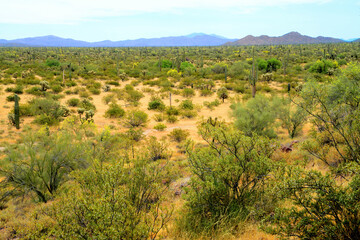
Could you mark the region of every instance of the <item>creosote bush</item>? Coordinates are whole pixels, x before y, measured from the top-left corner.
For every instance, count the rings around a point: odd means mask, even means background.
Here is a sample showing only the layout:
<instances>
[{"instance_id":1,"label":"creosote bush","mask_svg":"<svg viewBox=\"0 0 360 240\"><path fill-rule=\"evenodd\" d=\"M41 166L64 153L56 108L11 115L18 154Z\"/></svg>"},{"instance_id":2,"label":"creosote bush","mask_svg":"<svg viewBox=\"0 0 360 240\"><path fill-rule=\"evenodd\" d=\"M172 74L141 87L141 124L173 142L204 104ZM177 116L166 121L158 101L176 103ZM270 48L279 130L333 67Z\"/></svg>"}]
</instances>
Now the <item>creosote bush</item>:
<instances>
[{"instance_id":1,"label":"creosote bush","mask_svg":"<svg viewBox=\"0 0 360 240\"><path fill-rule=\"evenodd\" d=\"M111 104L110 104L108 109L105 113L105 117L110 118L120 118L124 116L125 114L125 110L118 105L119 104L113 103Z\"/></svg>"}]
</instances>

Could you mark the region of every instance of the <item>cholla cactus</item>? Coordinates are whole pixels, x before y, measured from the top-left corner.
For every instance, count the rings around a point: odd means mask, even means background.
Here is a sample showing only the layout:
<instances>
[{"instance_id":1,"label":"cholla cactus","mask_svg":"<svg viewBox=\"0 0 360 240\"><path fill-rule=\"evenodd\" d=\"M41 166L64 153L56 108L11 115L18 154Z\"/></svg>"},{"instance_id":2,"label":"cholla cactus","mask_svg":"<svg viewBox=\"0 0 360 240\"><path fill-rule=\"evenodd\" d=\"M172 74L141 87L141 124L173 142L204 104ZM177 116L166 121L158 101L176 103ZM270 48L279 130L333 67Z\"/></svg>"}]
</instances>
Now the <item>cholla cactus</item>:
<instances>
[{"instance_id":1,"label":"cholla cactus","mask_svg":"<svg viewBox=\"0 0 360 240\"><path fill-rule=\"evenodd\" d=\"M41 90L44 92L48 89L50 88L49 83L46 81L42 81L39 83L41 86Z\"/></svg>"},{"instance_id":2,"label":"cholla cactus","mask_svg":"<svg viewBox=\"0 0 360 240\"><path fill-rule=\"evenodd\" d=\"M107 85L105 85L102 87L104 92L109 92L111 88L111 86L106 84Z\"/></svg>"}]
</instances>

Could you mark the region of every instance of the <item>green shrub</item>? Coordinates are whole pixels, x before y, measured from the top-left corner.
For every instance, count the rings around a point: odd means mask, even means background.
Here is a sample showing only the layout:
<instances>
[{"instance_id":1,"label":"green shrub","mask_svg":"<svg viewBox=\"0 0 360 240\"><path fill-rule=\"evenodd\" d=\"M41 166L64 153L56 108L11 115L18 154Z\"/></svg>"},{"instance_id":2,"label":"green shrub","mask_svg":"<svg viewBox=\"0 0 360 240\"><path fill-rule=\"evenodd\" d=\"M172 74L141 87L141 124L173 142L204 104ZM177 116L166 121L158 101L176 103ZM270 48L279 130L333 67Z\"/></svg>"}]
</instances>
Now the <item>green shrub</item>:
<instances>
[{"instance_id":1,"label":"green shrub","mask_svg":"<svg viewBox=\"0 0 360 240\"><path fill-rule=\"evenodd\" d=\"M357 174L349 181L345 184L340 184L335 181L335 175L328 174L323 174L318 171L306 171L298 167L289 167L276 177L277 181L276 187L274 191L281 200L284 199L287 204L280 204L266 219L262 221L262 229L283 238L289 238L296 236L300 239L357 239L360 237L358 224L360 216L359 203L360 193L359 188L360 180ZM359 170L356 166L356 173Z\"/></svg>"},{"instance_id":2,"label":"green shrub","mask_svg":"<svg viewBox=\"0 0 360 240\"><path fill-rule=\"evenodd\" d=\"M21 195L29 195L37 199L42 202L46 202L54 197L61 185L65 182L69 180L68 175L72 170L87 167L87 156L90 145L78 132L62 129L50 133L49 130L35 132L31 131L23 138L24 144L18 144L14 147L9 148L8 156L5 160L8 164L2 164L3 183L6 183L12 187L11 197L15 197Z\"/></svg>"},{"instance_id":3,"label":"green shrub","mask_svg":"<svg viewBox=\"0 0 360 240\"><path fill-rule=\"evenodd\" d=\"M266 138L256 136L250 137L244 136L242 132L219 122L210 119L206 122L204 122L199 126L199 131L203 139L208 143L206 147L202 146L193 148L191 145L188 149L188 158L193 176L188 187L188 192L185 205L181 215L178 221L178 225L182 231L193 233L190 235L201 236L207 236L212 239L217 233L236 228L240 223L245 221L249 215L261 213L266 216L270 214L274 209L272 201L265 193L266 181L270 177L271 167L271 161L270 157L273 151L271 144Z\"/></svg>"},{"instance_id":4,"label":"green shrub","mask_svg":"<svg viewBox=\"0 0 360 240\"><path fill-rule=\"evenodd\" d=\"M160 122L164 121L164 114L156 114L154 115L154 119L156 122Z\"/></svg>"},{"instance_id":5,"label":"green shrub","mask_svg":"<svg viewBox=\"0 0 360 240\"><path fill-rule=\"evenodd\" d=\"M197 111L195 110L184 109L186 110L182 110L181 113L182 116L190 119L191 118L195 118L197 115Z\"/></svg>"},{"instance_id":6,"label":"green shrub","mask_svg":"<svg viewBox=\"0 0 360 240\"><path fill-rule=\"evenodd\" d=\"M101 92L101 90L93 87L91 87L88 89L92 94L97 95L99 95Z\"/></svg>"},{"instance_id":7,"label":"green shrub","mask_svg":"<svg viewBox=\"0 0 360 240\"><path fill-rule=\"evenodd\" d=\"M80 99L76 98L69 98L71 99L67 100L67 105L71 107L75 107L79 106L80 102Z\"/></svg>"},{"instance_id":8,"label":"green shrub","mask_svg":"<svg viewBox=\"0 0 360 240\"><path fill-rule=\"evenodd\" d=\"M50 98L36 98L29 102L29 103L31 110L32 115L36 116L35 122L44 125L44 124L51 125L56 124L69 114L69 112L65 107L61 106L59 102L54 100Z\"/></svg>"},{"instance_id":9,"label":"green shrub","mask_svg":"<svg viewBox=\"0 0 360 240\"><path fill-rule=\"evenodd\" d=\"M212 72L213 72L217 74L221 74L225 73L226 70L228 66L226 65L228 64L222 63L218 63L216 64L211 68Z\"/></svg>"},{"instance_id":10,"label":"green shrub","mask_svg":"<svg viewBox=\"0 0 360 240\"><path fill-rule=\"evenodd\" d=\"M119 159L116 164L106 165L96 163L86 171L78 171L73 174L74 183L68 194L64 194L60 201L55 204L53 216L56 218L56 224L54 234L55 238L64 239L78 239L82 238L91 239L147 239L150 235L154 240L157 236L158 232L162 230L170 218L171 212L166 210L162 205L163 195L168 185L161 182L167 178L167 169L159 166L157 163L149 159L136 159L132 160L131 167L123 164L127 159ZM78 216L82 216L80 222Z\"/></svg>"},{"instance_id":11,"label":"green shrub","mask_svg":"<svg viewBox=\"0 0 360 240\"><path fill-rule=\"evenodd\" d=\"M16 94L23 94L23 86L21 85L16 85L14 89L12 89L12 92Z\"/></svg>"},{"instance_id":12,"label":"green shrub","mask_svg":"<svg viewBox=\"0 0 360 240\"><path fill-rule=\"evenodd\" d=\"M45 64L47 65L45 66L52 67L58 67L60 66L60 62L58 60L54 59L47 59Z\"/></svg>"},{"instance_id":13,"label":"green shrub","mask_svg":"<svg viewBox=\"0 0 360 240\"><path fill-rule=\"evenodd\" d=\"M180 114L180 111L178 110L179 109L173 106L169 107L166 109L166 114L170 116L176 116Z\"/></svg>"},{"instance_id":14,"label":"green shrub","mask_svg":"<svg viewBox=\"0 0 360 240\"><path fill-rule=\"evenodd\" d=\"M31 110L31 105L29 104L20 104L19 107L20 112L20 116L33 116L33 114Z\"/></svg>"},{"instance_id":15,"label":"green shrub","mask_svg":"<svg viewBox=\"0 0 360 240\"><path fill-rule=\"evenodd\" d=\"M205 106L210 109L212 110L216 107L220 105L222 103L217 99L216 99L212 102L204 101L203 105L204 103L204 107Z\"/></svg>"},{"instance_id":16,"label":"green shrub","mask_svg":"<svg viewBox=\"0 0 360 240\"><path fill-rule=\"evenodd\" d=\"M222 99L223 102L225 102L223 101L229 97L229 95L228 90L224 87L222 87L218 89L217 94L220 99Z\"/></svg>"},{"instance_id":17,"label":"green shrub","mask_svg":"<svg viewBox=\"0 0 360 240\"><path fill-rule=\"evenodd\" d=\"M183 88L182 95L182 96L187 97L187 98L195 96L195 92L194 89L190 88L185 88L184 90Z\"/></svg>"},{"instance_id":18,"label":"green shrub","mask_svg":"<svg viewBox=\"0 0 360 240\"><path fill-rule=\"evenodd\" d=\"M170 123L174 123L178 121L178 118L174 115L171 115L167 116L167 122Z\"/></svg>"},{"instance_id":19,"label":"green shrub","mask_svg":"<svg viewBox=\"0 0 360 240\"><path fill-rule=\"evenodd\" d=\"M8 87L4 90L7 92L13 92L13 88L12 87Z\"/></svg>"},{"instance_id":20,"label":"green shrub","mask_svg":"<svg viewBox=\"0 0 360 240\"><path fill-rule=\"evenodd\" d=\"M91 110L96 111L96 106L87 99L84 99L80 102L79 107L85 109L86 111Z\"/></svg>"},{"instance_id":21,"label":"green shrub","mask_svg":"<svg viewBox=\"0 0 360 240\"><path fill-rule=\"evenodd\" d=\"M234 104L230 107L233 109L233 114L235 118L235 125L239 129L244 132L246 136L253 136L253 134L267 136L273 138L277 136L273 128L276 118L276 114L275 107L277 103L272 102L264 96L258 95L256 97L249 100L244 107L241 103Z\"/></svg>"},{"instance_id":22,"label":"green shrub","mask_svg":"<svg viewBox=\"0 0 360 240\"><path fill-rule=\"evenodd\" d=\"M213 95L214 92L212 90L208 89L201 89L200 91L200 95L203 96L209 96Z\"/></svg>"},{"instance_id":23,"label":"green shrub","mask_svg":"<svg viewBox=\"0 0 360 240\"><path fill-rule=\"evenodd\" d=\"M37 96L42 96L43 94L43 90L42 92L41 87L33 86L35 87L32 87L26 90L26 93Z\"/></svg>"},{"instance_id":24,"label":"green shrub","mask_svg":"<svg viewBox=\"0 0 360 240\"><path fill-rule=\"evenodd\" d=\"M148 119L148 115L144 112L140 110L130 110L127 114L127 116L125 122L125 126L130 127L136 127L145 126Z\"/></svg>"},{"instance_id":25,"label":"green shrub","mask_svg":"<svg viewBox=\"0 0 360 240\"><path fill-rule=\"evenodd\" d=\"M166 129L166 125L162 123L159 123L155 125L154 128L155 129L159 131L164 131Z\"/></svg>"},{"instance_id":26,"label":"green shrub","mask_svg":"<svg viewBox=\"0 0 360 240\"><path fill-rule=\"evenodd\" d=\"M186 140L187 138L190 134L188 130L184 130L180 128L176 128L174 129L168 134L171 140L175 141L179 143Z\"/></svg>"},{"instance_id":27,"label":"green shrub","mask_svg":"<svg viewBox=\"0 0 360 240\"><path fill-rule=\"evenodd\" d=\"M333 75L338 67L338 63L336 61L326 60L319 60L314 63L313 63L309 69L310 72L317 73L321 73L331 75Z\"/></svg>"},{"instance_id":28,"label":"green shrub","mask_svg":"<svg viewBox=\"0 0 360 240\"><path fill-rule=\"evenodd\" d=\"M118 81L106 81L106 84L115 86L119 86L120 85Z\"/></svg>"},{"instance_id":29,"label":"green shrub","mask_svg":"<svg viewBox=\"0 0 360 240\"><path fill-rule=\"evenodd\" d=\"M110 118L120 118L124 116L125 114L125 110L121 108L118 104L114 103L110 104L110 105L108 109L105 113L105 117Z\"/></svg>"},{"instance_id":30,"label":"green shrub","mask_svg":"<svg viewBox=\"0 0 360 240\"><path fill-rule=\"evenodd\" d=\"M158 110L163 111L165 109L165 105L162 100L158 97L154 97L154 95L151 99L151 100L148 105L148 109L151 110Z\"/></svg>"},{"instance_id":31,"label":"green shrub","mask_svg":"<svg viewBox=\"0 0 360 240\"><path fill-rule=\"evenodd\" d=\"M183 109L193 110L194 108L193 102L190 100L183 100L180 105L180 108Z\"/></svg>"},{"instance_id":32,"label":"green shrub","mask_svg":"<svg viewBox=\"0 0 360 240\"><path fill-rule=\"evenodd\" d=\"M15 94L11 95L10 95L6 97L6 100L9 102L14 102L15 100ZM19 99L20 101L20 96Z\"/></svg>"}]
</instances>

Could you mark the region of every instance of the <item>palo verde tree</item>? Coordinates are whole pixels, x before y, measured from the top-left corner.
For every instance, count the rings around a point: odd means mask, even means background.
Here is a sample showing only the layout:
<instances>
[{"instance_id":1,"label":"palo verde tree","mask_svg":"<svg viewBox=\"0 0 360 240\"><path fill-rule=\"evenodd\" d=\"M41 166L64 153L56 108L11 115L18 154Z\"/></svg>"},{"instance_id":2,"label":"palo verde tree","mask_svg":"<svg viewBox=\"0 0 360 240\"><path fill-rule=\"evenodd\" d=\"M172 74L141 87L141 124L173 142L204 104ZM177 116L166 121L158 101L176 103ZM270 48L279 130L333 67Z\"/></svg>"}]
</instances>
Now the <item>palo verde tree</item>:
<instances>
[{"instance_id":1,"label":"palo verde tree","mask_svg":"<svg viewBox=\"0 0 360 240\"><path fill-rule=\"evenodd\" d=\"M334 149L339 156L339 160L343 163L352 162L360 163L360 109L359 111L360 101L359 97L360 93L359 81L360 83L360 66L357 64L351 64L336 79L329 84L320 84L314 81L305 84L300 94L302 101L292 101L308 113L315 127L314 138L306 144L307 150L314 156L322 160L326 163L326 156L329 150Z\"/></svg>"},{"instance_id":2,"label":"palo verde tree","mask_svg":"<svg viewBox=\"0 0 360 240\"><path fill-rule=\"evenodd\" d=\"M231 107L233 110L233 116L236 118L234 123L237 128L242 131L245 135L250 136L257 135L266 136L272 138L276 137L276 134L274 130L274 124L277 117L277 112L276 110L278 103L277 99L273 100L261 95L258 96L249 100L245 105L240 102L232 104Z\"/></svg>"},{"instance_id":3,"label":"palo verde tree","mask_svg":"<svg viewBox=\"0 0 360 240\"><path fill-rule=\"evenodd\" d=\"M53 197L57 190L64 182L68 180L67 176L72 170L86 167L88 158L89 148L90 145L84 140L80 133L76 134L74 132L63 129L57 132L50 132L48 128L44 128L36 133L30 132L24 137L23 142L15 147L10 149L6 157L3 161L0 173L4 179L1 184L11 190L5 194L13 196L28 194L35 197L42 202L46 202Z\"/></svg>"},{"instance_id":4,"label":"palo verde tree","mask_svg":"<svg viewBox=\"0 0 360 240\"><path fill-rule=\"evenodd\" d=\"M183 218L180 222L180 226L186 231L196 233L211 234L224 228L233 226L244 220L248 216L255 205L258 207L258 213L265 210L266 203L271 198L265 198L265 185L272 167L272 163L270 159L273 152L273 145L266 137L262 137L255 135L251 137L246 136L240 131L230 125L210 118L209 120L201 123L199 127L199 133L207 144L207 147L196 147L190 144L187 151L189 163L194 177L191 181Z\"/></svg>"},{"instance_id":5,"label":"palo verde tree","mask_svg":"<svg viewBox=\"0 0 360 240\"><path fill-rule=\"evenodd\" d=\"M293 166L284 167L275 178L278 183L274 191L279 198L287 201L287 205L279 205L272 216L268 217L264 222L264 229L271 233L286 237L298 237L302 239L342 239L351 240L360 238L360 206L359 202L360 196L360 180L359 176L360 170L359 138L360 134L359 93L360 69L358 64L352 64L345 69L339 77L328 84L318 84L314 82L307 82L299 95L304 99L295 103L309 113L315 127L310 141L305 142L304 147L310 155L327 163L330 169L326 174L313 170L309 171ZM336 181L340 176L344 181ZM338 162L333 164L330 160Z\"/></svg>"}]
</instances>

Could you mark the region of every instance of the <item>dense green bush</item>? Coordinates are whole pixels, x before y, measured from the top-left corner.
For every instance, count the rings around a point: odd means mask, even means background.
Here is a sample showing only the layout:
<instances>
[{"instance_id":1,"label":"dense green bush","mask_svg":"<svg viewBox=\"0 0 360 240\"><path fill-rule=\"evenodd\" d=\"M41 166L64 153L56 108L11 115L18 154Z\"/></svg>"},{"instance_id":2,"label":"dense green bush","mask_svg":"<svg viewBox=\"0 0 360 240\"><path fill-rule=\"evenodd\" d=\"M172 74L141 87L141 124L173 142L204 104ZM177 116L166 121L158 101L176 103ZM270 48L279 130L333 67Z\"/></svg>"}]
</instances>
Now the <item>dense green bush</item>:
<instances>
[{"instance_id":1,"label":"dense green bush","mask_svg":"<svg viewBox=\"0 0 360 240\"><path fill-rule=\"evenodd\" d=\"M165 105L161 99L161 98L153 96L150 101L148 105L148 109L151 110L158 110L163 111L165 109Z\"/></svg>"},{"instance_id":2,"label":"dense green bush","mask_svg":"<svg viewBox=\"0 0 360 240\"><path fill-rule=\"evenodd\" d=\"M178 222L180 228L195 235L199 234L211 237L217 232L226 231L230 228L239 224L239 222L244 221L251 212L255 208L264 215L268 214L271 210L272 203L270 198L265 195L266 182L271 170L272 164L270 158L273 152L270 141L265 138L257 136L247 137L237 130L210 119L208 122L203 122L199 128L200 134L207 143L207 147L188 148L188 158L193 175L190 183L189 190L184 208L183 213Z\"/></svg>"},{"instance_id":3,"label":"dense green bush","mask_svg":"<svg viewBox=\"0 0 360 240\"><path fill-rule=\"evenodd\" d=\"M80 103L80 99L76 98L69 98L71 99L67 100L67 105L71 107L77 107Z\"/></svg>"},{"instance_id":4,"label":"dense green bush","mask_svg":"<svg viewBox=\"0 0 360 240\"><path fill-rule=\"evenodd\" d=\"M180 105L180 108L183 109L193 110L194 109L194 105L192 101L190 100L183 100Z\"/></svg>"},{"instance_id":5,"label":"dense green bush","mask_svg":"<svg viewBox=\"0 0 360 240\"><path fill-rule=\"evenodd\" d=\"M324 175L317 171L305 171L299 168L289 168L284 172L283 170L277 177L278 184L275 191L278 195L279 199L287 199L287 204L280 205L263 223L263 229L270 233L285 237L296 237L300 239L358 239L360 236L359 228L360 216L360 207L359 203L360 193L359 188L360 180L357 174L353 178L348 184L338 185L335 181L333 175L329 174Z\"/></svg>"},{"instance_id":6,"label":"dense green bush","mask_svg":"<svg viewBox=\"0 0 360 240\"><path fill-rule=\"evenodd\" d=\"M184 130L180 128L176 128L174 129L168 134L169 136L172 140L181 143L179 142L185 141L190 134L188 131L189 130Z\"/></svg>"},{"instance_id":7,"label":"dense green bush","mask_svg":"<svg viewBox=\"0 0 360 240\"><path fill-rule=\"evenodd\" d=\"M125 114L125 110L118 105L119 104L114 103L110 104L110 105L108 109L105 113L105 117L110 118L120 118L124 116Z\"/></svg>"},{"instance_id":8,"label":"dense green bush","mask_svg":"<svg viewBox=\"0 0 360 240\"><path fill-rule=\"evenodd\" d=\"M40 201L45 202L52 198L63 183L68 180L68 174L75 169L87 167L87 157L89 144L83 139L79 132L77 133L65 129L54 133L44 129L38 132L28 132L24 139L24 143L15 147L10 149L2 169L1 174L5 178L3 181L12 187L7 194L14 196L28 194L35 197Z\"/></svg>"},{"instance_id":9,"label":"dense green bush","mask_svg":"<svg viewBox=\"0 0 360 240\"><path fill-rule=\"evenodd\" d=\"M267 98L258 94L256 97L251 99L247 102L245 106L241 103L232 104L231 108L233 109L233 114L235 118L235 126L242 131L248 136L252 136L255 134L265 136L272 138L277 137L273 127L277 116L275 109L276 103L271 101Z\"/></svg>"},{"instance_id":10,"label":"dense green bush","mask_svg":"<svg viewBox=\"0 0 360 240\"><path fill-rule=\"evenodd\" d=\"M74 183L72 189L55 204L54 210L50 213L56 221L54 230L54 234L57 238L74 239L94 238L99 239L155 239L157 235L169 220L171 212L161 206L167 185L162 184L162 180L167 177L167 171L156 163L144 158L132 160L132 164L124 165L125 160L119 159L115 164L109 165L103 165L97 162L90 168L85 171L78 171L73 173Z\"/></svg>"},{"instance_id":11,"label":"dense green bush","mask_svg":"<svg viewBox=\"0 0 360 240\"><path fill-rule=\"evenodd\" d=\"M184 90L183 88L182 95L182 96L187 97L187 98L195 96L195 92L194 89L190 88L185 88Z\"/></svg>"},{"instance_id":12,"label":"dense green bush","mask_svg":"<svg viewBox=\"0 0 360 240\"><path fill-rule=\"evenodd\" d=\"M59 102L54 100L51 98L37 98L35 99L34 99L29 102L32 114L36 117L35 122L43 125L44 124L51 125L56 124L69 114L69 112L65 107L61 106Z\"/></svg>"},{"instance_id":13,"label":"dense green bush","mask_svg":"<svg viewBox=\"0 0 360 240\"><path fill-rule=\"evenodd\" d=\"M164 131L166 129L166 125L162 123L159 123L155 125L154 128L155 129L159 131Z\"/></svg>"},{"instance_id":14,"label":"dense green bush","mask_svg":"<svg viewBox=\"0 0 360 240\"><path fill-rule=\"evenodd\" d=\"M317 73L321 73L331 75L333 75L338 67L338 63L336 61L326 60L319 60L314 63L313 63L309 69L310 72Z\"/></svg>"},{"instance_id":15,"label":"dense green bush","mask_svg":"<svg viewBox=\"0 0 360 240\"><path fill-rule=\"evenodd\" d=\"M145 126L148 119L148 115L144 112L140 110L129 110L131 111L127 112L127 116L125 122L125 126L130 127L136 127Z\"/></svg>"}]
</instances>

